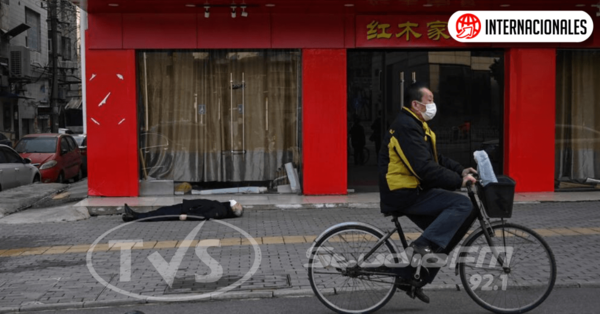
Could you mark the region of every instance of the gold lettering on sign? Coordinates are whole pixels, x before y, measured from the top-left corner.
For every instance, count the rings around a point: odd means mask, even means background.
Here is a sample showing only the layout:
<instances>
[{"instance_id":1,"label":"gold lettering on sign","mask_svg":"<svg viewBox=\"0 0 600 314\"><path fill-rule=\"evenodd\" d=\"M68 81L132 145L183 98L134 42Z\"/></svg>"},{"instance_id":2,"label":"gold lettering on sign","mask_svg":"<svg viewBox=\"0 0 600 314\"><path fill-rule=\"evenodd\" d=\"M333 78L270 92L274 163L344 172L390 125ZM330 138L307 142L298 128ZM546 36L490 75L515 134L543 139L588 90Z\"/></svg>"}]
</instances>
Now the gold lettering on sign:
<instances>
[{"instance_id":1,"label":"gold lettering on sign","mask_svg":"<svg viewBox=\"0 0 600 314\"><path fill-rule=\"evenodd\" d=\"M449 35L445 33L447 25L447 22L438 21L427 23L428 31L428 38L434 40L439 40L441 36L445 39L449 39Z\"/></svg>"},{"instance_id":2,"label":"gold lettering on sign","mask_svg":"<svg viewBox=\"0 0 600 314\"><path fill-rule=\"evenodd\" d=\"M412 29L418 27L419 23L411 23L409 20L408 22L400 24L398 24L398 27L403 30L401 32L396 34L396 38L406 35L406 41L410 41L410 35L414 36L415 38L419 38L423 35L416 32Z\"/></svg>"}]
</instances>

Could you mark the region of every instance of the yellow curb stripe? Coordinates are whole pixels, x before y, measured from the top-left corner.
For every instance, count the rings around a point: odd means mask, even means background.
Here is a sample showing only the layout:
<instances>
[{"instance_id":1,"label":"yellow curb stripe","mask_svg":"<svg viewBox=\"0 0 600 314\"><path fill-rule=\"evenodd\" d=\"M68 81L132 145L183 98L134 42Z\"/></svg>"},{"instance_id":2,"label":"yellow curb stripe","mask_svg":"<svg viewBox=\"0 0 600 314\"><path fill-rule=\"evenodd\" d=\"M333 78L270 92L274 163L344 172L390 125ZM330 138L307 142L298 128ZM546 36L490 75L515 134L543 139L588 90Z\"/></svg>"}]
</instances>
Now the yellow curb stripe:
<instances>
[{"instance_id":1,"label":"yellow curb stripe","mask_svg":"<svg viewBox=\"0 0 600 314\"><path fill-rule=\"evenodd\" d=\"M194 247L201 241L199 240L183 240L178 242L176 247Z\"/></svg>"},{"instance_id":2,"label":"yellow curb stripe","mask_svg":"<svg viewBox=\"0 0 600 314\"><path fill-rule=\"evenodd\" d=\"M0 254L0 256L18 256L22 254L24 252L28 250L27 248L21 248L17 249L10 249L5 251Z\"/></svg>"},{"instance_id":3,"label":"yellow curb stripe","mask_svg":"<svg viewBox=\"0 0 600 314\"><path fill-rule=\"evenodd\" d=\"M142 245L140 246L135 246L131 249L134 250L147 249L151 249L154 248L158 241L143 241Z\"/></svg>"},{"instance_id":4,"label":"yellow curb stripe","mask_svg":"<svg viewBox=\"0 0 600 314\"><path fill-rule=\"evenodd\" d=\"M49 249L45 251L42 255L62 254L72 247L73 246L54 246Z\"/></svg>"},{"instance_id":5,"label":"yellow curb stripe","mask_svg":"<svg viewBox=\"0 0 600 314\"><path fill-rule=\"evenodd\" d=\"M169 248L175 248L178 242L179 241L159 241L155 244L154 248L160 249Z\"/></svg>"},{"instance_id":6,"label":"yellow curb stripe","mask_svg":"<svg viewBox=\"0 0 600 314\"><path fill-rule=\"evenodd\" d=\"M552 229L532 229L536 232L543 237L550 236L559 236L560 234L556 232L552 231Z\"/></svg>"},{"instance_id":7,"label":"yellow curb stripe","mask_svg":"<svg viewBox=\"0 0 600 314\"><path fill-rule=\"evenodd\" d=\"M26 251L21 254L22 256L27 255L38 255L42 254L51 248L52 247L37 247Z\"/></svg>"},{"instance_id":8,"label":"yellow curb stripe","mask_svg":"<svg viewBox=\"0 0 600 314\"><path fill-rule=\"evenodd\" d=\"M262 243L265 244L283 244L284 242L284 240L282 236L278 236L274 237L262 237Z\"/></svg>"},{"instance_id":9,"label":"yellow curb stripe","mask_svg":"<svg viewBox=\"0 0 600 314\"><path fill-rule=\"evenodd\" d=\"M567 228L555 228L557 229L552 229L552 231L557 233L561 235L565 235L569 236L574 235L580 235L579 233L574 231Z\"/></svg>"},{"instance_id":10,"label":"yellow curb stripe","mask_svg":"<svg viewBox=\"0 0 600 314\"><path fill-rule=\"evenodd\" d=\"M226 239L221 239L221 245L224 246L237 246L241 245L241 238L224 238Z\"/></svg>"},{"instance_id":11,"label":"yellow curb stripe","mask_svg":"<svg viewBox=\"0 0 600 314\"><path fill-rule=\"evenodd\" d=\"M568 228L578 233L585 235L600 234L600 232L599 231L595 231L591 228Z\"/></svg>"},{"instance_id":12,"label":"yellow curb stripe","mask_svg":"<svg viewBox=\"0 0 600 314\"><path fill-rule=\"evenodd\" d=\"M285 244L302 243L306 243L306 241L304 237L302 236L283 236L283 240Z\"/></svg>"}]
</instances>

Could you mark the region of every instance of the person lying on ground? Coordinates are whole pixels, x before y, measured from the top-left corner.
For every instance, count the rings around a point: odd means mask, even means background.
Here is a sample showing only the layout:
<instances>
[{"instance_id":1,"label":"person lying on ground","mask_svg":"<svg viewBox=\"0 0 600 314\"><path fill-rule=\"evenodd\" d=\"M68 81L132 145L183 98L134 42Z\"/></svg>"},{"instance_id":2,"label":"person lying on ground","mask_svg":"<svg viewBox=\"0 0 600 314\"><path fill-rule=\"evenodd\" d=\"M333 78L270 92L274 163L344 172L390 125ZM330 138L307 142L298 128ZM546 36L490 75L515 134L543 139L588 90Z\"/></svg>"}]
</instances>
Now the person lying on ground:
<instances>
[{"instance_id":1,"label":"person lying on ground","mask_svg":"<svg viewBox=\"0 0 600 314\"><path fill-rule=\"evenodd\" d=\"M133 211L126 203L124 206L124 212L122 216L123 221L127 222L135 220L144 219L143 221L184 220L197 220L220 219L240 217L243 213L243 209L242 205L234 200L226 202L221 202L204 199L185 200L181 203L170 206L165 206L153 211L142 213Z\"/></svg>"}]
</instances>

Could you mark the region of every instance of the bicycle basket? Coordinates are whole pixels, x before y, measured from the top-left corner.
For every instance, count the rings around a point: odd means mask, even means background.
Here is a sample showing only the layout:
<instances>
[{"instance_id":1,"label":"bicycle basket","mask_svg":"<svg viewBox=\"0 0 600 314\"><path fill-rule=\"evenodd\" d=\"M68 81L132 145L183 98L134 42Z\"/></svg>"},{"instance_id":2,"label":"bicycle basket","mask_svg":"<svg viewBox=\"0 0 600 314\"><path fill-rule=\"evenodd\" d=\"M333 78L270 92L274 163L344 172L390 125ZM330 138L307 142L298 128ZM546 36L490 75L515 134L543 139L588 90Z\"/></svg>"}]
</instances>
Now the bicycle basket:
<instances>
[{"instance_id":1,"label":"bicycle basket","mask_svg":"<svg viewBox=\"0 0 600 314\"><path fill-rule=\"evenodd\" d=\"M512 214L515 186L515 181L511 178L507 176L497 176L498 182L496 183L488 183L485 187L480 184L480 182L477 182L477 192L478 196L485 208L487 215L491 218L510 218Z\"/></svg>"}]
</instances>

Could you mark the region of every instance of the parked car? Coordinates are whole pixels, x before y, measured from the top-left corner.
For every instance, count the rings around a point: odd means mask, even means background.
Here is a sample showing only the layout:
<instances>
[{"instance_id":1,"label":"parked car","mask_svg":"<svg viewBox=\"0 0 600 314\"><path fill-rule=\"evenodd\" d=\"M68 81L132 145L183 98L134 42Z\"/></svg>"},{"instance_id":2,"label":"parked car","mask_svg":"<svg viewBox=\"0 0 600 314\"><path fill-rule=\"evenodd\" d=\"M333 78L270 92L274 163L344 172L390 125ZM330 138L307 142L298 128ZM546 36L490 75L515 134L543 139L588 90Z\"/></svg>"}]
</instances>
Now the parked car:
<instances>
[{"instance_id":1,"label":"parked car","mask_svg":"<svg viewBox=\"0 0 600 314\"><path fill-rule=\"evenodd\" d=\"M7 138L4 134L0 133L0 144L2 145L6 145L12 147L12 143L10 139Z\"/></svg>"},{"instance_id":2,"label":"parked car","mask_svg":"<svg viewBox=\"0 0 600 314\"><path fill-rule=\"evenodd\" d=\"M79 147L80 152L82 156L83 162L82 166L83 172L84 175L87 176L87 138L86 134L76 134L78 135L73 135L73 137Z\"/></svg>"},{"instance_id":3,"label":"parked car","mask_svg":"<svg viewBox=\"0 0 600 314\"><path fill-rule=\"evenodd\" d=\"M70 179L80 180L83 176L82 166L83 162L79 147L71 135L63 134L30 134L25 136L16 144L15 149L23 158L29 158L33 164L38 166L41 174L41 181L45 183L50 182L57 182L62 183Z\"/></svg>"},{"instance_id":4,"label":"parked car","mask_svg":"<svg viewBox=\"0 0 600 314\"><path fill-rule=\"evenodd\" d=\"M41 175L38 169L31 164L31 160L27 158L22 158L17 152L7 145L0 145L0 191L20 186L40 182Z\"/></svg>"}]
</instances>

